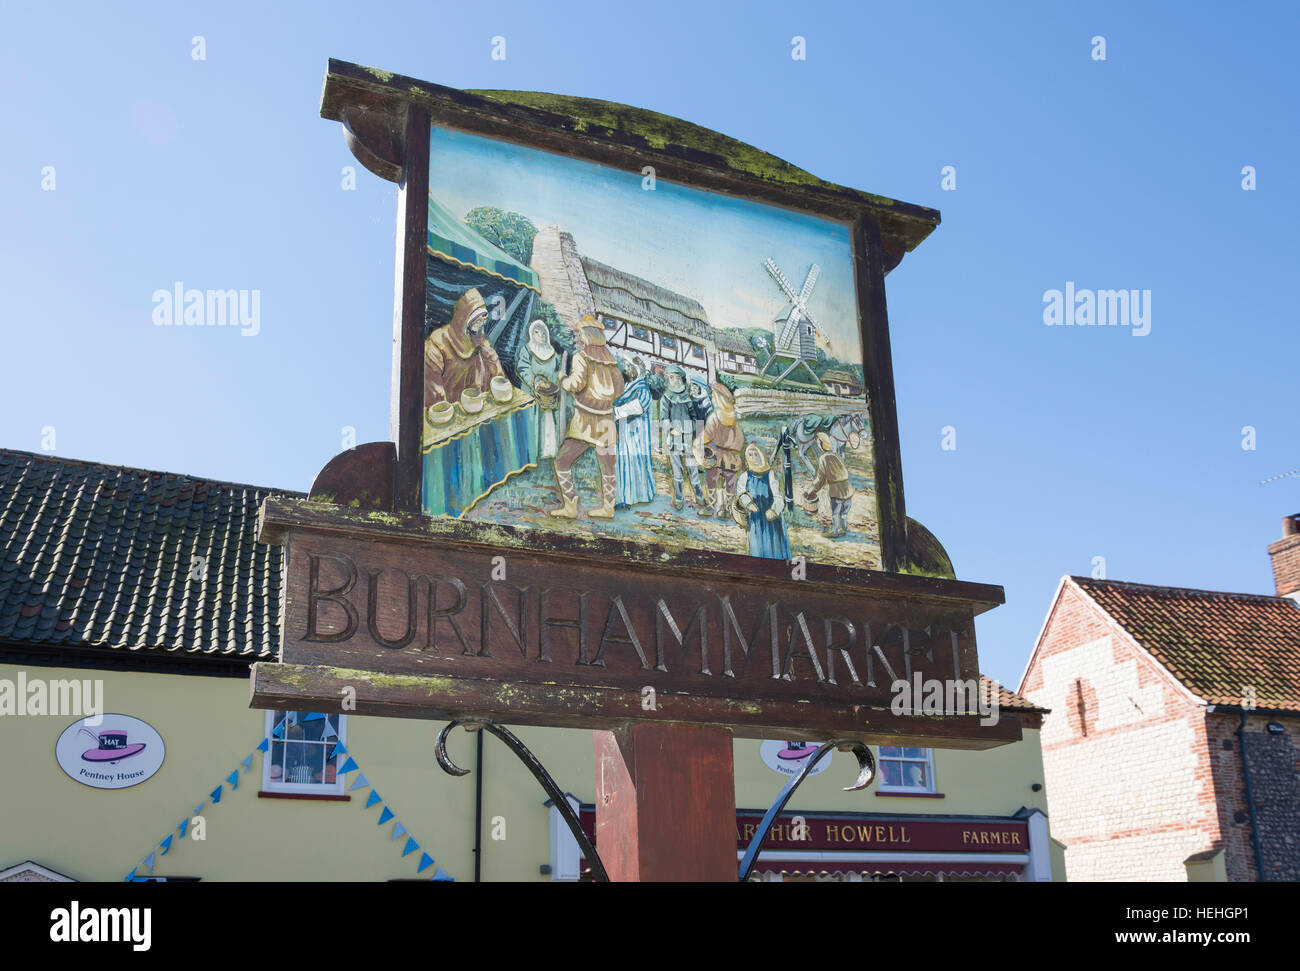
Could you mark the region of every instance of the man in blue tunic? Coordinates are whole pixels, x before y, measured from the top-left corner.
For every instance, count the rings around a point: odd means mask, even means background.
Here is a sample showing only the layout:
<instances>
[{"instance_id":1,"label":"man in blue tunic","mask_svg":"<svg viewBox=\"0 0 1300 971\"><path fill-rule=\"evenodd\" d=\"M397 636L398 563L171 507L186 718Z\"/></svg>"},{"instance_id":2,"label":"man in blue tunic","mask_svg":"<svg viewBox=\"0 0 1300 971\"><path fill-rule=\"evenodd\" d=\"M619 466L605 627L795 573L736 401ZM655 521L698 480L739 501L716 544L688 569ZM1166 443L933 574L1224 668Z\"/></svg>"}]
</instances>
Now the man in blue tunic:
<instances>
[{"instance_id":1,"label":"man in blue tunic","mask_svg":"<svg viewBox=\"0 0 1300 971\"><path fill-rule=\"evenodd\" d=\"M672 506L676 511L683 508L683 478L689 479L698 513L702 517L710 513L704 498L703 475L692 452L697 424L707 417L707 404L704 391L698 385L688 381L685 370L676 364L669 366L666 373L664 391L659 400L660 422L662 447L667 451L670 463L673 491Z\"/></svg>"}]
</instances>

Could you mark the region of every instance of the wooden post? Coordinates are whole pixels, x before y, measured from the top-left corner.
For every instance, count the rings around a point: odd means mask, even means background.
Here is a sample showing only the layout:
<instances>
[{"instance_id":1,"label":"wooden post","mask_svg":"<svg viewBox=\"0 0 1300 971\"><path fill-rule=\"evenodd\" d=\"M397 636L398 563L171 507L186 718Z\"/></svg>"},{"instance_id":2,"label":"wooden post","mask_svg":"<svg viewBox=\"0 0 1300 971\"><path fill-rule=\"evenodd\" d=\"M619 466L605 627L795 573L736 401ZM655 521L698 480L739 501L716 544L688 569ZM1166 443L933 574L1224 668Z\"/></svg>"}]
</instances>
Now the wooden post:
<instances>
[{"instance_id":1,"label":"wooden post","mask_svg":"<svg viewBox=\"0 0 1300 971\"><path fill-rule=\"evenodd\" d=\"M708 881L735 882L738 874L732 732L728 729L712 726L665 723L639 723L611 731L595 731L596 777L596 847L612 882Z\"/></svg>"},{"instance_id":2,"label":"wooden post","mask_svg":"<svg viewBox=\"0 0 1300 971\"><path fill-rule=\"evenodd\" d=\"M428 111L411 104L405 116L404 161L398 195L396 283L390 436L396 446L395 509L414 512L420 508L423 386L423 348L426 289L425 277L428 216L430 124Z\"/></svg>"}]
</instances>

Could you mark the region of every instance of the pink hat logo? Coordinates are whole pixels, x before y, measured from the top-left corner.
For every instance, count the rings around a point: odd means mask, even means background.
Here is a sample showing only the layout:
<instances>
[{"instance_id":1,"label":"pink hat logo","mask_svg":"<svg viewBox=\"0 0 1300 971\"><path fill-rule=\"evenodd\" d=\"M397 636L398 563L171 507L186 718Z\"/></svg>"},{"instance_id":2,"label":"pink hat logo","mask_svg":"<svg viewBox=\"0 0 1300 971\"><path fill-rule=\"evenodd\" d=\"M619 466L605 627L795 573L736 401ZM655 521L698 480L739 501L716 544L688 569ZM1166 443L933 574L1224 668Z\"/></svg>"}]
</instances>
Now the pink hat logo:
<instances>
[{"instance_id":1,"label":"pink hat logo","mask_svg":"<svg viewBox=\"0 0 1300 971\"><path fill-rule=\"evenodd\" d=\"M81 756L84 761L99 763L114 763L134 756L145 749L146 743L128 744L128 733L123 730L106 730L97 735L81 727L79 734L83 733L96 741L96 747L85 751Z\"/></svg>"},{"instance_id":2,"label":"pink hat logo","mask_svg":"<svg viewBox=\"0 0 1300 971\"><path fill-rule=\"evenodd\" d=\"M802 760L813 754L816 750L816 746L811 746L807 743L803 741L787 741L787 747L778 753L778 758L787 761L797 761Z\"/></svg>"}]
</instances>

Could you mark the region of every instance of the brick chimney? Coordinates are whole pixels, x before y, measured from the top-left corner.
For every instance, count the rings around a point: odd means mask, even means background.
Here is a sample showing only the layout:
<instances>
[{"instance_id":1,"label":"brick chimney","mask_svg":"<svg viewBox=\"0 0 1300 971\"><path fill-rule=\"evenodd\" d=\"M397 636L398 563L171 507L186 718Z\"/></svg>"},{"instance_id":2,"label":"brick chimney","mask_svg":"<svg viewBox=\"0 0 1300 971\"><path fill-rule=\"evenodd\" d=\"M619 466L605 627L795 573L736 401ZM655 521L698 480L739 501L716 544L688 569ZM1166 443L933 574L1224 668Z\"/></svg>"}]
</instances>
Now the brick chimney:
<instances>
[{"instance_id":1,"label":"brick chimney","mask_svg":"<svg viewBox=\"0 0 1300 971\"><path fill-rule=\"evenodd\" d=\"M1300 513L1283 518L1283 537L1269 545L1268 549L1272 562L1277 596L1300 596Z\"/></svg>"}]
</instances>

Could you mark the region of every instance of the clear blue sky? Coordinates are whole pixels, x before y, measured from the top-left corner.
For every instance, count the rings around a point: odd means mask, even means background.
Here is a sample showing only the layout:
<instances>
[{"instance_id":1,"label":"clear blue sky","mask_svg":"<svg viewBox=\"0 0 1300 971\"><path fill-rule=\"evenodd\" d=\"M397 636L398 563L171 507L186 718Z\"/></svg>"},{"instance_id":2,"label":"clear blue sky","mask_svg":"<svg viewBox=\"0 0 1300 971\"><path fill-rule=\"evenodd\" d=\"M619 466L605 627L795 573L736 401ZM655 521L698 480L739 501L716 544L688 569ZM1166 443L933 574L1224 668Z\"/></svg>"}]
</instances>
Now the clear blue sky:
<instances>
[{"instance_id":1,"label":"clear blue sky","mask_svg":"<svg viewBox=\"0 0 1300 971\"><path fill-rule=\"evenodd\" d=\"M4 295L2 445L39 451L47 425L61 455L304 490L352 426L358 442L387 438L395 188L360 170L356 191L342 191L340 169L352 163L338 126L316 113L327 57L334 56L454 86L549 90L641 105L724 131L834 181L942 210L944 224L887 280L908 510L941 538L963 578L1005 584L1008 602L979 621L984 670L1015 685L1060 575L1089 572L1100 555L1112 579L1271 593L1266 544L1280 535L1280 517L1300 509L1300 478L1258 481L1300 467L1295 298L1300 171L1296 4L1259 2L1244 10L1208 3L787 3L619 5L398 3L379 14L351 3L264 9L263 4L9 5L0 44L5 100L5 151L0 154L0 272ZM1048 328L1042 323L1043 293L1071 281L1081 288L1152 290L1152 333L1138 339L1126 328ZM261 290L261 331L153 327L151 295L180 281L188 287ZM807 38L807 61L790 59L792 36ZM1242 191L1242 166L1256 166L1258 190ZM506 37L506 61L490 59L493 35ZM956 166L957 190L940 189L944 165ZM1094 35L1106 37L1106 61L1090 58ZM956 451L941 450L943 426L956 428ZM41 191L42 167L55 167L55 191ZM207 60L191 60L193 36L205 38ZM1256 450L1241 449L1245 425L1256 428Z\"/></svg>"}]
</instances>

